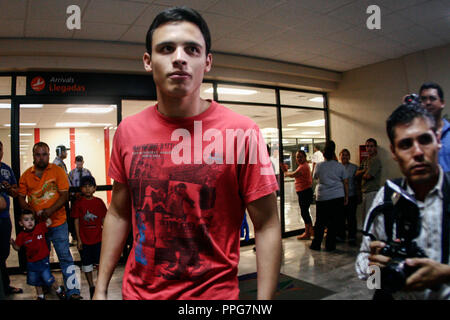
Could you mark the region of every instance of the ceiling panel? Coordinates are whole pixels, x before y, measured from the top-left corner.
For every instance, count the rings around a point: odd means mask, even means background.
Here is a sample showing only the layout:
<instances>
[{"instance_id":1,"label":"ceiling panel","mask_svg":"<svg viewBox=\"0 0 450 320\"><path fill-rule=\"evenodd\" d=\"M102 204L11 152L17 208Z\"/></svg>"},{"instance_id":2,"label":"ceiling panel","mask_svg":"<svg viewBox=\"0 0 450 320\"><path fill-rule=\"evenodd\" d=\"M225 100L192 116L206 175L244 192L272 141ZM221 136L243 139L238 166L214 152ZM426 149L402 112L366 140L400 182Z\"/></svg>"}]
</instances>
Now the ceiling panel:
<instances>
[{"instance_id":1,"label":"ceiling panel","mask_svg":"<svg viewBox=\"0 0 450 320\"><path fill-rule=\"evenodd\" d=\"M226 0L190 0L188 5L199 11L208 23L212 36L212 49L220 52L265 58L323 68L338 71L344 71L387 59L394 58L413 52L447 44L450 39L450 0L352 0ZM187 4L184 0L3 0L0 3L0 38L84 39L97 41L128 42L144 44L147 30L155 15L169 6ZM79 5L82 12L82 30L68 31L65 26L67 5ZM381 30L367 30L367 7L375 3L381 7Z\"/></svg>"}]
</instances>

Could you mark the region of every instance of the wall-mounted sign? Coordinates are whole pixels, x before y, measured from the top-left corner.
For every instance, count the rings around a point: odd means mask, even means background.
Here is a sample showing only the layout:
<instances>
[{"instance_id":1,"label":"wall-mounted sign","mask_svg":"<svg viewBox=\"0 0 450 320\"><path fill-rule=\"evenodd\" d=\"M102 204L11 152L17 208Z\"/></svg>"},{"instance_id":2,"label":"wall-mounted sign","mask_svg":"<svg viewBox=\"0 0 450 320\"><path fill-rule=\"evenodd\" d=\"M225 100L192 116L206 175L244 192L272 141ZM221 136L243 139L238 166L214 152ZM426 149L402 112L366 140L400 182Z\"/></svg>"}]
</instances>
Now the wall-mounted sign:
<instances>
[{"instance_id":1,"label":"wall-mounted sign","mask_svg":"<svg viewBox=\"0 0 450 320\"><path fill-rule=\"evenodd\" d=\"M106 74L74 73L33 72L27 75L27 85L26 92L27 96L120 96L143 97L150 99L156 99L156 91L154 82L151 75L128 75Z\"/></svg>"}]
</instances>

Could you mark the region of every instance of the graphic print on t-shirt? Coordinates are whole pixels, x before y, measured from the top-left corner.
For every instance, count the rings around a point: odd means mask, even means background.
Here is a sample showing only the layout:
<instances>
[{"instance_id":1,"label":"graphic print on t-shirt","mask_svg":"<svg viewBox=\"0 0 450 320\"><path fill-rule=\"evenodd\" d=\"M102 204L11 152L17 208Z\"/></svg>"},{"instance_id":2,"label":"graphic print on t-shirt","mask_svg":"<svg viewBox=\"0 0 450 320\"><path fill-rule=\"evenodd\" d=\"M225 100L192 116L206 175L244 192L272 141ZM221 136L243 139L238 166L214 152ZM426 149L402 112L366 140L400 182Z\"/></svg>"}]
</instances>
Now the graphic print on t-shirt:
<instances>
[{"instance_id":1,"label":"graphic print on t-shirt","mask_svg":"<svg viewBox=\"0 0 450 320\"><path fill-rule=\"evenodd\" d=\"M223 169L220 165L195 164L175 165L171 160L171 150L175 147L173 143L134 146L128 181L135 210L136 229L134 242L135 246L134 250L136 265L134 269L143 281L147 282L154 277L162 277L169 280L195 279L204 276L211 267L204 257L214 255L208 230L213 216L217 178Z\"/></svg>"}]
</instances>

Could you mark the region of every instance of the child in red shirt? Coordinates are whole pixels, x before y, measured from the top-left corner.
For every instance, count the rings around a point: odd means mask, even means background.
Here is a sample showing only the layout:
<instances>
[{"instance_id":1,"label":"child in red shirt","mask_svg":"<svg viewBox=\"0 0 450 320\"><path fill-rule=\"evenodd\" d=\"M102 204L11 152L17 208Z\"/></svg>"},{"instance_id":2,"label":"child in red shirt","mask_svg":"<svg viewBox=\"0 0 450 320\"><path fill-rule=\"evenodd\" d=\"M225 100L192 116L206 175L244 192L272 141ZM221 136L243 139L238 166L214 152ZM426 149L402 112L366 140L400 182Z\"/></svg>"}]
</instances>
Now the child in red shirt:
<instances>
[{"instance_id":1,"label":"child in red shirt","mask_svg":"<svg viewBox=\"0 0 450 320\"><path fill-rule=\"evenodd\" d=\"M84 272L90 288L90 297L92 298L95 291L95 287L92 273L94 266L98 267L100 256L103 222L107 209L105 205L101 199L93 196L96 190L96 183L94 177L90 176L81 177L80 186L82 195L80 199L76 201L72 209L72 216L74 220L78 244L77 244L80 254L82 262L82 271Z\"/></svg>"},{"instance_id":2,"label":"child in red shirt","mask_svg":"<svg viewBox=\"0 0 450 320\"><path fill-rule=\"evenodd\" d=\"M66 299L65 291L63 286L59 286L56 280L50 271L49 254L49 249L47 245L45 235L48 230L48 226L52 223L49 217L46 222L35 224L34 212L25 209L21 214L19 224L25 229L17 235L16 240L11 238L10 242L13 248L18 251L23 246L25 245L27 261L27 285L35 286L37 294L37 300L45 300L45 296L43 292L42 286L50 286L55 290L58 297L62 300Z\"/></svg>"}]
</instances>

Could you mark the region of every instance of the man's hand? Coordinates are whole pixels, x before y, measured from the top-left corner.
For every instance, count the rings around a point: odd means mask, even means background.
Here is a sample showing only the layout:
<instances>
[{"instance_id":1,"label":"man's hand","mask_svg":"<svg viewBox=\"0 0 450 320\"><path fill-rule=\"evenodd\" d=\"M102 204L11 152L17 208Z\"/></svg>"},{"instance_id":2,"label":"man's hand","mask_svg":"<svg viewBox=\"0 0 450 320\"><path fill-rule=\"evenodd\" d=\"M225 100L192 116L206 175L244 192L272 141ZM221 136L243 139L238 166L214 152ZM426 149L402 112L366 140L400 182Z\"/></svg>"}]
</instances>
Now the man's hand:
<instances>
[{"instance_id":1,"label":"man's hand","mask_svg":"<svg viewBox=\"0 0 450 320\"><path fill-rule=\"evenodd\" d=\"M83 248L82 243L80 239L78 239L77 242L77 246L78 250L83 250Z\"/></svg>"},{"instance_id":2,"label":"man's hand","mask_svg":"<svg viewBox=\"0 0 450 320\"><path fill-rule=\"evenodd\" d=\"M405 289L407 291L417 291L427 289L427 288L435 290L438 289L441 284L449 281L450 277L450 266L442 264L433 260L426 258L415 258L411 259L406 259L406 265L413 267L419 267L419 269L415 272L407 279Z\"/></svg>"},{"instance_id":3,"label":"man's hand","mask_svg":"<svg viewBox=\"0 0 450 320\"><path fill-rule=\"evenodd\" d=\"M392 258L379 254L380 250L387 245L383 242L379 241L372 241L370 244L370 254L368 258L369 262L369 266L371 265L375 265L380 267L385 267L387 264L391 259Z\"/></svg>"}]
</instances>

